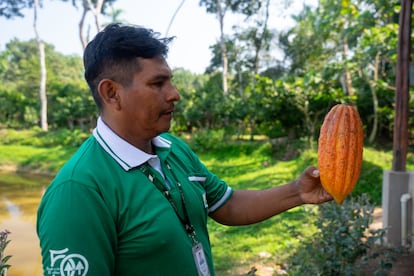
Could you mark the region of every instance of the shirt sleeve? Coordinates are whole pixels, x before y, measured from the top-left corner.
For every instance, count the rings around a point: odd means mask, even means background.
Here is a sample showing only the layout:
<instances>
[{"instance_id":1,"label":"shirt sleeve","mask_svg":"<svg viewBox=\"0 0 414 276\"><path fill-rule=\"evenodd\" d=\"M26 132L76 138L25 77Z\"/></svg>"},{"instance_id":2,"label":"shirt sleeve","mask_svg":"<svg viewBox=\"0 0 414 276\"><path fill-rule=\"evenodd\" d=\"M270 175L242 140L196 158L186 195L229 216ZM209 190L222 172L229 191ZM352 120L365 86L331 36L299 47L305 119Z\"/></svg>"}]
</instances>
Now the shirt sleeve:
<instances>
[{"instance_id":1,"label":"shirt sleeve","mask_svg":"<svg viewBox=\"0 0 414 276\"><path fill-rule=\"evenodd\" d=\"M233 192L232 188L224 181L207 169L203 163L197 158L199 167L202 174L206 176L204 183L204 189L206 190L206 194L207 198L206 199L209 207L208 210L210 214L222 206L231 196Z\"/></svg>"},{"instance_id":2,"label":"shirt sleeve","mask_svg":"<svg viewBox=\"0 0 414 276\"><path fill-rule=\"evenodd\" d=\"M37 230L42 251L42 262L45 275L109 275L113 274L115 259L113 253L116 247L116 230L111 215L98 191L92 187L73 181L68 181L59 183L52 183L43 197L38 211Z\"/></svg>"}]
</instances>

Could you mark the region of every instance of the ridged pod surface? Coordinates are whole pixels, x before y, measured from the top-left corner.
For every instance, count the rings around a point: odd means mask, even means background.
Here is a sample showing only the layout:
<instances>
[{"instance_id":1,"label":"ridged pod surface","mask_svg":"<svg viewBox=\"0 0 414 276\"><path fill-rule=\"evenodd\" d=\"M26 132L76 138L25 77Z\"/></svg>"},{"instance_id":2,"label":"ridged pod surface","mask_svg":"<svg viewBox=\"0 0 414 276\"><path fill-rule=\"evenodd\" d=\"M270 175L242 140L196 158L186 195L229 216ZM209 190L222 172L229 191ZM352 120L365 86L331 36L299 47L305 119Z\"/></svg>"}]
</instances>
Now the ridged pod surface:
<instances>
[{"instance_id":1,"label":"ridged pod surface","mask_svg":"<svg viewBox=\"0 0 414 276\"><path fill-rule=\"evenodd\" d=\"M322 186L334 199L340 205L345 198L354 188L359 177L362 162L363 148L363 131L361 119L356 109L351 106L344 104L338 104L331 109L326 116L322 125L318 142L318 164Z\"/></svg>"}]
</instances>

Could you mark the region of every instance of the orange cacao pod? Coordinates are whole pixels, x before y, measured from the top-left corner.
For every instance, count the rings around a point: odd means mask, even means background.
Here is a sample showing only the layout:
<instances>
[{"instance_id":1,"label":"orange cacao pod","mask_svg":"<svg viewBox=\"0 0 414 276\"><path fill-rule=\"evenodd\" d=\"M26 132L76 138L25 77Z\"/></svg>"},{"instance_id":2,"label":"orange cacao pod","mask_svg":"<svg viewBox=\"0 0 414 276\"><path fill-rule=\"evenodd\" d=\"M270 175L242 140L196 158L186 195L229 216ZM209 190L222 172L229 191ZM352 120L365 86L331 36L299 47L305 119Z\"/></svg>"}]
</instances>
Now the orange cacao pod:
<instances>
[{"instance_id":1,"label":"orange cacao pod","mask_svg":"<svg viewBox=\"0 0 414 276\"><path fill-rule=\"evenodd\" d=\"M361 119L356 109L351 106L344 104L338 104L331 109L326 116L322 125L318 142L318 164L322 186L334 199L337 203L341 204L345 198L354 188L359 177L362 162L363 146L363 132Z\"/></svg>"}]
</instances>

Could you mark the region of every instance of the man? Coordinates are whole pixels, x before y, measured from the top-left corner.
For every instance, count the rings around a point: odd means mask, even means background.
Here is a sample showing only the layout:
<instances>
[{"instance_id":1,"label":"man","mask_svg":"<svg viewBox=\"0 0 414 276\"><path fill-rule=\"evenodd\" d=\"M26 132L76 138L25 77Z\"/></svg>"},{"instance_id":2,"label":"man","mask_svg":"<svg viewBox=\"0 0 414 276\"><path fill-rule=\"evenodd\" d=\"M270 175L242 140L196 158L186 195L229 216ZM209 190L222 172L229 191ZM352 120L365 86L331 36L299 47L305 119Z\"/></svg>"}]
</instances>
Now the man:
<instances>
[{"instance_id":1,"label":"man","mask_svg":"<svg viewBox=\"0 0 414 276\"><path fill-rule=\"evenodd\" d=\"M156 32L140 27L112 24L107 27L88 44L84 54L85 76L99 110L99 118L93 134L61 170L48 188L39 207L37 229L40 240L45 275L138 275L215 275L206 225L208 216L220 223L231 225L244 225L258 222L301 204L326 202L332 199L321 187L318 172L313 166L306 169L299 178L285 185L261 191L234 191L225 183L207 169L185 143L168 133L176 101L181 98L172 83L172 73L166 61L168 39L159 39Z\"/></svg>"}]
</instances>

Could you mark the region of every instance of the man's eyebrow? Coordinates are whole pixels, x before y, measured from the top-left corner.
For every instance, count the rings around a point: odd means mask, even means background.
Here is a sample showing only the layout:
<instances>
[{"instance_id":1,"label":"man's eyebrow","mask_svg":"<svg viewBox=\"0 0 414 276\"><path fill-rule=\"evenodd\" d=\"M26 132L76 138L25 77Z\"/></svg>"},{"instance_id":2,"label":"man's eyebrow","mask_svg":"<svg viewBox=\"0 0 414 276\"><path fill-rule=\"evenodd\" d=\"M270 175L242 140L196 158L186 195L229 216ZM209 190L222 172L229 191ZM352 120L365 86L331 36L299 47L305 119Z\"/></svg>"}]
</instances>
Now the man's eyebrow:
<instances>
[{"instance_id":1,"label":"man's eyebrow","mask_svg":"<svg viewBox=\"0 0 414 276\"><path fill-rule=\"evenodd\" d=\"M158 74L154 76L153 76L150 81L159 81L164 80L171 79L174 77L170 74Z\"/></svg>"}]
</instances>

